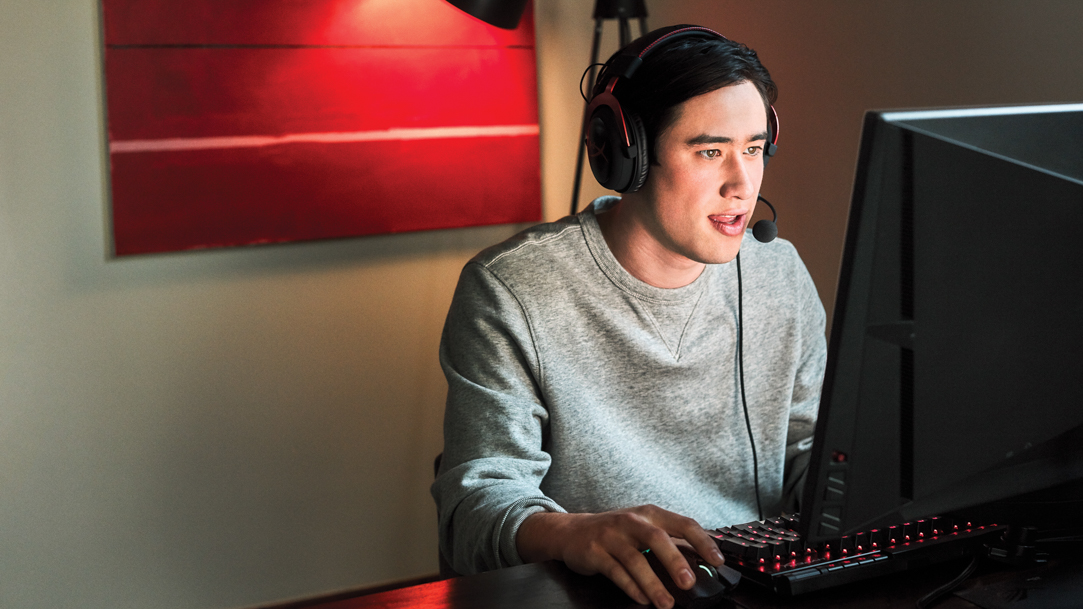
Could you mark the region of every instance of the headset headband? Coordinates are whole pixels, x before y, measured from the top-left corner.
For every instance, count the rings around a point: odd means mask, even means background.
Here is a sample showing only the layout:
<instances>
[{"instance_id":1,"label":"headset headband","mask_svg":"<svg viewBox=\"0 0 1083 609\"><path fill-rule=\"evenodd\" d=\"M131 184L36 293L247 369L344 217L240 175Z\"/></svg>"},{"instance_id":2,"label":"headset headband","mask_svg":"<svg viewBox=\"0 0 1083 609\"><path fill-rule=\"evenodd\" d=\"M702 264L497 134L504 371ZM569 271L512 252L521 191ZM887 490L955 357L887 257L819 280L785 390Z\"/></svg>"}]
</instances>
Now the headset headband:
<instances>
[{"instance_id":1,"label":"headset headband","mask_svg":"<svg viewBox=\"0 0 1083 609\"><path fill-rule=\"evenodd\" d=\"M644 59L662 42L699 35L707 34L728 41L726 37L706 27L690 25L677 25L656 30L649 35L638 39L617 52L608 60L599 76L592 93L592 97L604 90L608 79L617 78L629 79L642 64Z\"/></svg>"}]
</instances>

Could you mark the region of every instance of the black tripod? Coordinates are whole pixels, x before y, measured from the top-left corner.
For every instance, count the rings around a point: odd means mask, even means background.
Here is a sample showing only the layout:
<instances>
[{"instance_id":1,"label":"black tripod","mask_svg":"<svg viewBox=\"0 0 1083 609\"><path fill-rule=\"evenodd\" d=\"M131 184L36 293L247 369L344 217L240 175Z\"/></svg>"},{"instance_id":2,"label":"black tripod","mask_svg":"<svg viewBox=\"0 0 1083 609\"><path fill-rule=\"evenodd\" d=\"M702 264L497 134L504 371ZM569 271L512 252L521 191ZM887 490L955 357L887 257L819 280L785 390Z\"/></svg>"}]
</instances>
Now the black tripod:
<instances>
[{"instance_id":1,"label":"black tripod","mask_svg":"<svg viewBox=\"0 0 1083 609\"><path fill-rule=\"evenodd\" d=\"M587 91L593 90L596 76L596 66L598 62L598 54L604 20L619 19L619 45L621 49L632 41L630 19L638 19L641 37L648 32L645 0L596 0L594 11L595 25L591 53ZM571 215L577 214L578 208L578 201L580 190L583 159L585 148L583 141L586 135L586 123L581 126L571 206ZM588 104L584 103L584 111Z\"/></svg>"}]
</instances>

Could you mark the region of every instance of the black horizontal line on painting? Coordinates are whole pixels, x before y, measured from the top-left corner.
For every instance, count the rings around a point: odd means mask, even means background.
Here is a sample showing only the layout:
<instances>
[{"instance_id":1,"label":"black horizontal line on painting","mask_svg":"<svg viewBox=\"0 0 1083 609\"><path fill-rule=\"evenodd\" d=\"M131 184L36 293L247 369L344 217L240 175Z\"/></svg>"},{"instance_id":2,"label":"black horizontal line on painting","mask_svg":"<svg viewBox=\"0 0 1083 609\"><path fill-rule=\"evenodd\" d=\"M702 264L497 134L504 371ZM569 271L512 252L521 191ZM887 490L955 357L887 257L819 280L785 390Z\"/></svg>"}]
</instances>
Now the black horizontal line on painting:
<instances>
[{"instance_id":1,"label":"black horizontal line on painting","mask_svg":"<svg viewBox=\"0 0 1083 609\"><path fill-rule=\"evenodd\" d=\"M119 50L134 49L534 49L533 45L389 45L313 45L291 44L107 44L106 48Z\"/></svg>"}]
</instances>

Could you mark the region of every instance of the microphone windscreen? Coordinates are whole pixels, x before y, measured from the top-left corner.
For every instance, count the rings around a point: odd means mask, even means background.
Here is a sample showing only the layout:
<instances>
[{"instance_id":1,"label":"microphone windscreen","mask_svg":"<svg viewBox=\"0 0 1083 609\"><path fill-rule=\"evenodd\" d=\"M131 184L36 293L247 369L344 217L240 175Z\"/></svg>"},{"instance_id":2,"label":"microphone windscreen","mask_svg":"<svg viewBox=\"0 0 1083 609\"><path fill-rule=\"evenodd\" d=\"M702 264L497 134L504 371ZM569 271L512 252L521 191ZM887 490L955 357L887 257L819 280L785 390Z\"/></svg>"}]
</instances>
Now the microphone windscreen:
<instances>
[{"instance_id":1,"label":"microphone windscreen","mask_svg":"<svg viewBox=\"0 0 1083 609\"><path fill-rule=\"evenodd\" d=\"M753 234L756 240L765 243L771 242L773 240L777 237L777 227L775 223L769 220L759 220L753 227Z\"/></svg>"}]
</instances>

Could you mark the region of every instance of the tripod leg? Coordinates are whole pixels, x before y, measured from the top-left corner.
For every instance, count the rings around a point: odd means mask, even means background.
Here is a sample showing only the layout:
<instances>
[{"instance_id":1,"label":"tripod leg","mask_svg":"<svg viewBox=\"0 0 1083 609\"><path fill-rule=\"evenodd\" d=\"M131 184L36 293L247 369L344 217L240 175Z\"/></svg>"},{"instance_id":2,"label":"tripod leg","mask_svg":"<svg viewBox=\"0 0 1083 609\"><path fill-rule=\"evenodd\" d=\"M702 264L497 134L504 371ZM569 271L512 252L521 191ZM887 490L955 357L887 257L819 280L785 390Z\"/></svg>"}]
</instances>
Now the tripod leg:
<instances>
[{"instance_id":1,"label":"tripod leg","mask_svg":"<svg viewBox=\"0 0 1083 609\"><path fill-rule=\"evenodd\" d=\"M585 150L586 125L585 120L581 127L575 173L574 178L571 206L571 215L575 215L578 210L578 202L580 191L582 169ZM593 90L596 74L594 64L598 63L598 53L604 20L600 18L596 18L595 23L590 62L590 75L588 83L588 92ZM584 115L587 105L585 101L584 106Z\"/></svg>"}]
</instances>

